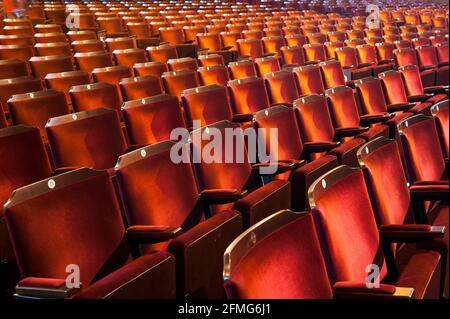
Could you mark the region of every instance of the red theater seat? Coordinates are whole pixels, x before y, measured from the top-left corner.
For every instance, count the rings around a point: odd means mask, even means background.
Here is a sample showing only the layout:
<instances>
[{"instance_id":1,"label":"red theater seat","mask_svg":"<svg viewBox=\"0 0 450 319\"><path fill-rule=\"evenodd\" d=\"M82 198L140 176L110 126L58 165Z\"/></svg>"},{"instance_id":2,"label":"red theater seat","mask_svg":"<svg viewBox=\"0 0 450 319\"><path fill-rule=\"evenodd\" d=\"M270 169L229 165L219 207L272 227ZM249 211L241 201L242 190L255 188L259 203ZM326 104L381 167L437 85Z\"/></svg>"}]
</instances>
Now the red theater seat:
<instances>
[{"instance_id":1,"label":"red theater seat","mask_svg":"<svg viewBox=\"0 0 450 319\"><path fill-rule=\"evenodd\" d=\"M101 83L94 83L90 84L73 86L69 92L73 108L75 112L90 110L98 108L104 107L115 110L116 112L120 113L121 102L117 86L113 84L100 82Z\"/></svg>"},{"instance_id":2,"label":"red theater seat","mask_svg":"<svg viewBox=\"0 0 450 319\"><path fill-rule=\"evenodd\" d=\"M28 127L19 125L6 128L0 129L0 152L2 155L0 158L0 165L3 169L0 173L0 204L3 206L11 195L14 189L33 183L48 177L52 174L52 170L48 156L44 145L41 139L41 134L37 128ZM14 254L7 235L7 230L3 218L3 210L0 214L1 221L0 226L0 257L5 264L14 259ZM2 272L2 276L7 274Z\"/></svg>"},{"instance_id":3,"label":"red theater seat","mask_svg":"<svg viewBox=\"0 0 450 319\"><path fill-rule=\"evenodd\" d=\"M259 77L264 78L265 75L272 72L276 72L281 70L280 61L281 60L277 57L267 57L263 58L259 58L255 59L255 64Z\"/></svg>"},{"instance_id":4,"label":"red theater seat","mask_svg":"<svg viewBox=\"0 0 450 319\"><path fill-rule=\"evenodd\" d=\"M395 125L403 119L410 117L413 113L407 111L416 105L412 103L387 105L382 86L381 80L376 78L366 78L357 81L355 83L362 112L362 114L368 117L373 116L377 117L382 116L386 116L390 119L384 123L390 127L390 137L396 137ZM390 116L388 113L395 114Z\"/></svg>"},{"instance_id":5,"label":"red theater seat","mask_svg":"<svg viewBox=\"0 0 450 319\"><path fill-rule=\"evenodd\" d=\"M214 65L210 66L206 66L198 68L198 73L201 84L205 86L208 85L220 85L226 87L228 82L230 78L229 72L227 67L223 65Z\"/></svg>"},{"instance_id":6,"label":"red theater seat","mask_svg":"<svg viewBox=\"0 0 450 319\"><path fill-rule=\"evenodd\" d=\"M266 74L264 78L266 83L268 93L272 104L288 104L292 105L293 101L299 97L298 91L294 75L292 72L286 71L279 71L277 72L271 72Z\"/></svg>"},{"instance_id":7,"label":"red theater seat","mask_svg":"<svg viewBox=\"0 0 450 319\"><path fill-rule=\"evenodd\" d=\"M2 106L5 113L9 112L8 111L7 106L7 101L12 95L31 92L41 91L43 88L41 80L30 76L24 76L8 79L0 80L0 103Z\"/></svg>"},{"instance_id":8,"label":"red theater seat","mask_svg":"<svg viewBox=\"0 0 450 319\"><path fill-rule=\"evenodd\" d=\"M319 241L311 214L303 213L295 213L286 209L268 217L261 223L253 226L232 242L225 252L224 279L228 299L331 299L333 295ZM282 253L277 247L283 247L289 254ZM282 274L289 273L289 280Z\"/></svg>"},{"instance_id":9,"label":"red theater seat","mask_svg":"<svg viewBox=\"0 0 450 319\"><path fill-rule=\"evenodd\" d=\"M310 143L325 144L329 153L338 157L340 164L344 164L352 166L357 166L356 152L360 145L364 143L363 139L356 137L341 143L344 137L352 137L362 133L366 130L356 130L334 129L332 119L327 104L327 99L323 96L314 94L302 97L294 101L294 105L298 121L304 144ZM317 152L312 157L313 159L321 157L323 154Z\"/></svg>"},{"instance_id":10,"label":"red theater seat","mask_svg":"<svg viewBox=\"0 0 450 319\"><path fill-rule=\"evenodd\" d=\"M436 191L435 187L429 185L413 186L409 188L402 164L402 161L397 142L380 137L366 144L358 152L358 158L366 176L366 181L372 193L372 204L379 227L401 227L405 225L413 230L416 226L416 230L425 225L431 225L435 227L445 227L444 231L445 235L441 238L437 238L420 244L419 248L427 248L439 252L442 257L442 265L441 270L445 275L448 271L448 204L437 205L424 215L418 205L423 205L423 201L427 199L436 199L432 191ZM403 248L407 251L413 247L409 246L396 246L399 254ZM441 282L441 294L444 293L445 282ZM446 197L443 191L441 195L442 200ZM448 295L448 278L447 281L447 291ZM426 195L420 197L421 193Z\"/></svg>"},{"instance_id":11,"label":"red theater seat","mask_svg":"<svg viewBox=\"0 0 450 319\"><path fill-rule=\"evenodd\" d=\"M304 44L303 47L305 54L305 61L311 63L316 63L320 62L328 60L327 59L326 55L326 50L324 44Z\"/></svg>"},{"instance_id":12,"label":"red theater seat","mask_svg":"<svg viewBox=\"0 0 450 319\"><path fill-rule=\"evenodd\" d=\"M49 120L46 126L47 135L55 167L88 167L98 169L108 169L114 167L118 157L127 151L127 144L121 128L118 113L114 110L103 108L96 108L98 109L89 110L53 118Z\"/></svg>"},{"instance_id":13,"label":"red theater seat","mask_svg":"<svg viewBox=\"0 0 450 319\"><path fill-rule=\"evenodd\" d=\"M161 79L153 76L137 76L135 77L122 78L119 83L122 96L124 101L128 101L150 97L163 93L163 89Z\"/></svg>"},{"instance_id":14,"label":"red theater seat","mask_svg":"<svg viewBox=\"0 0 450 319\"><path fill-rule=\"evenodd\" d=\"M444 65L440 66L440 64L436 47L432 46L421 46L417 48L417 53L420 67L426 69L432 68L436 70L436 81L435 85L449 85L449 80L448 82L449 74L449 65Z\"/></svg>"},{"instance_id":15,"label":"red theater seat","mask_svg":"<svg viewBox=\"0 0 450 319\"><path fill-rule=\"evenodd\" d=\"M95 171L84 168L48 179L15 191L14 197L8 204L5 210L5 218L10 232L22 279L16 288L18 297L71 298L175 298L175 269L173 257L169 254L158 252L132 260L119 205L110 177L105 171ZM79 267L82 289L68 289L65 284L66 268L68 264L75 264ZM67 220L71 220L70 227L76 232L64 231ZM29 209L33 210L33 216L28 215ZM143 285L152 289L142 289Z\"/></svg>"},{"instance_id":16,"label":"red theater seat","mask_svg":"<svg viewBox=\"0 0 450 319\"><path fill-rule=\"evenodd\" d=\"M319 64L322 72L323 82L326 89L346 85L347 82L350 81L349 75L347 80L340 62L336 60L330 60Z\"/></svg>"},{"instance_id":17,"label":"red theater seat","mask_svg":"<svg viewBox=\"0 0 450 319\"><path fill-rule=\"evenodd\" d=\"M45 139L45 125L50 118L64 115L69 113L69 108L64 93L62 92L51 90L50 90L14 95L7 101L11 121L13 125L17 125L22 124L28 126L39 128L42 137Z\"/></svg>"},{"instance_id":18,"label":"red theater seat","mask_svg":"<svg viewBox=\"0 0 450 319\"><path fill-rule=\"evenodd\" d=\"M148 62L144 63L138 63L133 66L133 69L135 73L135 75L140 76L146 76L148 75L157 77L161 77L164 72L169 72L168 67L166 63L158 62Z\"/></svg>"},{"instance_id":19,"label":"red theater seat","mask_svg":"<svg viewBox=\"0 0 450 319\"><path fill-rule=\"evenodd\" d=\"M192 167L189 163L189 152L184 155L185 163L174 163L171 157L171 150L175 143L166 141L143 148L120 157L116 169L116 175L121 196L125 205L125 212L129 226L126 233L137 238L131 241L135 246L140 244L143 252L150 253L156 249L166 250L174 255L177 266L177 293L180 297L213 298L224 298L224 292L222 283L223 255L225 249L232 240L239 235L242 229L242 222L239 212L232 210L223 211L207 220L204 220L203 205L208 204L203 193L211 193L221 194L221 189L198 191ZM242 197L236 192L235 198L230 197L230 203ZM143 190L140 185L147 185ZM164 173L169 176L163 178Z\"/></svg>"},{"instance_id":20,"label":"red theater seat","mask_svg":"<svg viewBox=\"0 0 450 319\"><path fill-rule=\"evenodd\" d=\"M79 69L88 73L91 73L93 69L97 68L101 68L113 66L112 58L110 53L102 51L97 52L75 53L74 57L78 68Z\"/></svg>"},{"instance_id":21,"label":"red theater seat","mask_svg":"<svg viewBox=\"0 0 450 319\"><path fill-rule=\"evenodd\" d=\"M52 73L48 74L45 78L45 84L47 89L51 89L63 92L66 96L67 103L71 103L70 98L69 91L73 85L74 86L81 85L90 83L90 78L89 74L83 71L69 71L71 72Z\"/></svg>"},{"instance_id":22,"label":"red theater seat","mask_svg":"<svg viewBox=\"0 0 450 319\"><path fill-rule=\"evenodd\" d=\"M405 85L408 97L412 101L423 100L425 97L427 102L434 103L441 101L448 98L448 87L438 86L424 87L423 84L418 67L414 65L407 65L398 69L402 74L403 81Z\"/></svg>"},{"instance_id":23,"label":"red theater seat","mask_svg":"<svg viewBox=\"0 0 450 319\"><path fill-rule=\"evenodd\" d=\"M290 107L279 105L258 112L254 114L255 129L261 129L264 131L258 131L258 137L265 138L266 152L270 152L270 129L277 129L278 134L278 152L273 155L272 162L286 163L292 167L292 170L280 175L275 176L277 179L288 180L291 182L292 194L292 209L299 211L307 210L307 191L312 182L320 176L338 165L338 161L336 157L332 155L325 155L318 159L312 161L315 153L324 152L335 146L324 143L303 143L300 129L297 122L294 110Z\"/></svg>"},{"instance_id":24,"label":"red theater seat","mask_svg":"<svg viewBox=\"0 0 450 319\"><path fill-rule=\"evenodd\" d=\"M134 49L129 49L117 50L117 49L112 52L115 59L118 65L124 66L129 68L133 68L133 66L137 63L143 63L147 62L147 58L146 51L143 49L132 48Z\"/></svg>"},{"instance_id":25,"label":"red theater seat","mask_svg":"<svg viewBox=\"0 0 450 319\"><path fill-rule=\"evenodd\" d=\"M436 120L436 124L438 129L442 147L444 151L444 155L447 160L450 154L449 149L449 129L448 131L449 125L449 101L448 99L437 103L431 107L431 113Z\"/></svg>"},{"instance_id":26,"label":"red theater seat","mask_svg":"<svg viewBox=\"0 0 450 319\"><path fill-rule=\"evenodd\" d=\"M336 129L344 131L361 130L361 132L357 137L367 140L382 136L389 137L389 128L385 125L382 124L389 119L389 116L368 116L360 115L354 92L355 91L349 87L341 86L325 90L325 95L327 98L331 116L333 120L333 124ZM366 131L362 131L366 128Z\"/></svg>"},{"instance_id":27,"label":"red theater seat","mask_svg":"<svg viewBox=\"0 0 450 319\"><path fill-rule=\"evenodd\" d=\"M358 61L357 55L357 51L355 48L347 47L343 47L335 49L336 56L339 61L344 69L348 69L351 70L351 80L356 80L371 76L373 73L373 69L371 65L361 64Z\"/></svg>"},{"instance_id":28,"label":"red theater seat","mask_svg":"<svg viewBox=\"0 0 450 319\"><path fill-rule=\"evenodd\" d=\"M247 150L245 145L243 132L239 130L235 130L232 145L235 153L239 158L242 154L243 161L226 162L224 149L226 143L221 143L222 153L221 160L217 162L201 161L201 163L193 163L197 174L200 191L204 191L210 189L228 189L243 195L233 204L225 204L216 206L211 208L213 214L220 212L222 210L231 208L240 212L242 216L244 228L247 228L275 212L290 207L291 197L290 183L282 180L271 181L261 186L259 175L264 173L260 171L260 166L253 166L249 163L248 158ZM191 144L194 154L201 154L207 144L203 143L199 144L195 142L198 136L204 136L221 132L222 136L225 136L225 129L235 129L239 128L239 124L234 124L227 121L222 121L215 124L196 130L191 133ZM281 172L277 170L274 174ZM229 143L226 147L230 147Z\"/></svg>"},{"instance_id":29,"label":"red theater seat","mask_svg":"<svg viewBox=\"0 0 450 319\"><path fill-rule=\"evenodd\" d=\"M199 85L199 81L198 76L196 71L188 70L182 70L180 71L166 72L161 76L165 89L165 93L178 97L181 102L181 94L183 90L191 88L198 87Z\"/></svg>"},{"instance_id":30,"label":"red theater seat","mask_svg":"<svg viewBox=\"0 0 450 319\"><path fill-rule=\"evenodd\" d=\"M305 58L303 48L300 46L284 46L280 48L280 52L283 63L285 65L301 66L305 64Z\"/></svg>"},{"instance_id":31,"label":"red theater seat","mask_svg":"<svg viewBox=\"0 0 450 319\"><path fill-rule=\"evenodd\" d=\"M261 39L238 39L237 42L238 47L241 58L246 58L254 60L254 59L264 57L264 52L263 43Z\"/></svg>"},{"instance_id":32,"label":"red theater seat","mask_svg":"<svg viewBox=\"0 0 450 319\"><path fill-rule=\"evenodd\" d=\"M257 75L256 67L254 62L249 60L244 60L242 61L232 62L228 64L228 68L229 68L232 79L240 79L248 77L256 77Z\"/></svg>"},{"instance_id":33,"label":"red theater seat","mask_svg":"<svg viewBox=\"0 0 450 319\"><path fill-rule=\"evenodd\" d=\"M270 107L269 97L263 79L255 77L249 77L241 79L228 81L228 86L233 107L235 114L252 114L260 110Z\"/></svg>"},{"instance_id":34,"label":"red theater seat","mask_svg":"<svg viewBox=\"0 0 450 319\"><path fill-rule=\"evenodd\" d=\"M398 49L394 51L396 63L397 67L402 67L412 65L419 67L419 61L417 55L417 50L410 48L404 48L402 49ZM421 79L425 87L433 86L436 85L436 71L434 68L426 67L420 67L420 73Z\"/></svg>"},{"instance_id":35,"label":"red theater seat","mask_svg":"<svg viewBox=\"0 0 450 319\"><path fill-rule=\"evenodd\" d=\"M167 61L170 71L176 71L187 70L196 71L198 67L197 59L195 59L191 57L183 57L185 58L174 59L170 59Z\"/></svg>"},{"instance_id":36,"label":"red theater seat","mask_svg":"<svg viewBox=\"0 0 450 319\"><path fill-rule=\"evenodd\" d=\"M34 56L29 60L31 67L32 72L34 76L44 80L47 74L51 73L55 73L73 71L74 69L71 57L62 55L55 56L48 56L40 57Z\"/></svg>"},{"instance_id":37,"label":"red theater seat","mask_svg":"<svg viewBox=\"0 0 450 319\"><path fill-rule=\"evenodd\" d=\"M79 53L96 52L105 51L105 45L101 40L93 39L89 39L91 40L73 41L71 44L72 47L75 52L75 53Z\"/></svg>"},{"instance_id":38,"label":"red theater seat","mask_svg":"<svg viewBox=\"0 0 450 319\"><path fill-rule=\"evenodd\" d=\"M27 76L28 74L28 68L26 62L16 59L9 59L7 60L0 60L0 79L6 79L18 77L23 76Z\"/></svg>"},{"instance_id":39,"label":"red theater seat","mask_svg":"<svg viewBox=\"0 0 450 319\"><path fill-rule=\"evenodd\" d=\"M386 72L381 73L378 77L382 80L382 83L386 99L389 106L407 104L412 98L408 99L406 92L406 88L404 86L401 73L398 71L391 70ZM408 110L413 113L418 113L431 114L429 109L432 104L433 103L425 102L429 97L425 96L422 103L420 102L415 103L415 106Z\"/></svg>"},{"instance_id":40,"label":"red theater seat","mask_svg":"<svg viewBox=\"0 0 450 319\"><path fill-rule=\"evenodd\" d=\"M185 123L181 111L178 98L170 95L155 95L157 96L130 101L124 103L122 111L130 144L147 145L166 140L170 140L172 130L176 128L185 128Z\"/></svg>"},{"instance_id":41,"label":"red theater seat","mask_svg":"<svg viewBox=\"0 0 450 319\"><path fill-rule=\"evenodd\" d=\"M192 129L194 120L200 121L198 128L212 124L222 120L227 120L231 121L233 119L231 105L227 93L226 87L215 85L210 85L184 90L182 94L182 100L188 129Z\"/></svg>"},{"instance_id":42,"label":"red theater seat","mask_svg":"<svg viewBox=\"0 0 450 319\"><path fill-rule=\"evenodd\" d=\"M397 126L404 155L407 163L406 168L408 178L411 183L423 182L432 184L441 181L448 183L448 175L440 141L434 118L419 114L399 122Z\"/></svg>"},{"instance_id":43,"label":"red theater seat","mask_svg":"<svg viewBox=\"0 0 450 319\"><path fill-rule=\"evenodd\" d=\"M352 169L346 166L340 166L319 178L309 189L309 200L319 233L319 237L326 247L324 253L328 258L326 262L328 269L332 270L330 280L334 286L334 291L345 294L346 290L356 286L362 286L367 290L367 265L375 265L379 271L380 289L386 297L399 291L396 287L410 288L408 294L417 299L430 298L437 298L439 294L439 283L441 278L440 265L441 255L435 251L423 250L417 250L403 258L407 259L403 266L396 265L396 261L402 257L398 255L394 257L391 244L411 241L422 242L426 236L425 231L418 231L419 235L406 238L404 231L390 228L378 230L372 207L362 171L358 169ZM443 236L438 231L434 236Z\"/></svg>"},{"instance_id":44,"label":"red theater seat","mask_svg":"<svg viewBox=\"0 0 450 319\"><path fill-rule=\"evenodd\" d=\"M306 65L304 66L297 67L293 69L293 71L297 82L297 86L299 89L300 95L320 94L324 94L324 85L321 72L319 65Z\"/></svg>"}]
</instances>

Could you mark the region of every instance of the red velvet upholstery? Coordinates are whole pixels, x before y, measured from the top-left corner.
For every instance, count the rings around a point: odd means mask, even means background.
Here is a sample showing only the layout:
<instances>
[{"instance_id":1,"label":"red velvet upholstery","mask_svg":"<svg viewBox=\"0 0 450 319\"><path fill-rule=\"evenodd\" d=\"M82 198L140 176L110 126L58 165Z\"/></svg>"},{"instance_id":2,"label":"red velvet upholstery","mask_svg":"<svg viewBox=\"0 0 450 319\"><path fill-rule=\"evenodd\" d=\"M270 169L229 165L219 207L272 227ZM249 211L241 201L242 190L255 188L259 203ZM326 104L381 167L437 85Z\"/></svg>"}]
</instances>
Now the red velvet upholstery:
<instances>
[{"instance_id":1,"label":"red velvet upholstery","mask_svg":"<svg viewBox=\"0 0 450 319\"><path fill-rule=\"evenodd\" d=\"M300 95L320 94L324 93L324 85L319 65L308 65L306 66L302 66L298 67L293 70L297 82L297 86L299 89Z\"/></svg>"},{"instance_id":2,"label":"red velvet upholstery","mask_svg":"<svg viewBox=\"0 0 450 319\"><path fill-rule=\"evenodd\" d=\"M73 108L75 112L91 110L101 107L103 107L115 110L120 115L121 100L118 89L115 84L105 83L94 83L90 84L73 86L69 92Z\"/></svg>"},{"instance_id":3,"label":"red velvet upholstery","mask_svg":"<svg viewBox=\"0 0 450 319\"><path fill-rule=\"evenodd\" d=\"M222 297L223 293L221 279L221 274L224 250L234 237L240 233L242 226L238 212L234 211L222 212L204 223L202 209L192 166L188 163L174 163L171 158L171 149L176 143L165 141L130 153L121 157L116 168L116 174L120 192L125 208L125 212L129 225L165 225L171 227L181 227L185 232L183 237L153 245L145 245L142 250L147 253L155 249L166 249L175 255L177 265L180 269L179 277L178 294L182 296L204 293L204 297ZM203 242L202 256L189 252L196 249L194 242ZM183 265L194 267L191 270ZM221 240L216 240L219 233ZM187 271L181 271L184 267ZM216 279L210 281L211 277ZM208 250L203 249L208 246Z\"/></svg>"},{"instance_id":4,"label":"red velvet upholstery","mask_svg":"<svg viewBox=\"0 0 450 319\"><path fill-rule=\"evenodd\" d=\"M289 298L310 299L325 299L332 298L332 291L328 279L325 266L316 232L314 227L314 223L311 215L307 214L281 226L275 227L263 238L257 238L258 242L251 247L232 269L227 283L229 287L229 298L250 299L268 298L275 299ZM270 224L271 220L269 218L264 224Z\"/></svg>"},{"instance_id":5,"label":"red velvet upholstery","mask_svg":"<svg viewBox=\"0 0 450 319\"><path fill-rule=\"evenodd\" d=\"M210 54L206 55L200 55L198 58L198 60L201 66L203 67L221 65L225 65L223 56L219 54Z\"/></svg>"},{"instance_id":6,"label":"red velvet upholstery","mask_svg":"<svg viewBox=\"0 0 450 319\"><path fill-rule=\"evenodd\" d=\"M186 89L193 88L199 86L199 81L196 72L189 70L181 70L183 71L165 72L162 76L162 78L166 93L171 95L176 96L181 100L181 93Z\"/></svg>"},{"instance_id":7,"label":"red velvet upholstery","mask_svg":"<svg viewBox=\"0 0 450 319\"><path fill-rule=\"evenodd\" d=\"M55 117L68 114L69 110L64 93L52 90L48 90L36 92L14 95L8 100L8 109L9 107L11 121L13 125L21 124L39 128L41 134L45 139L45 126L49 118Z\"/></svg>"},{"instance_id":8,"label":"red velvet upholstery","mask_svg":"<svg viewBox=\"0 0 450 319\"><path fill-rule=\"evenodd\" d=\"M175 265L173 257L169 253L161 252L153 252L152 254L143 256L130 262L107 276L86 287L78 294L74 296L74 299L162 299L174 298L175 294L175 277L174 275Z\"/></svg>"},{"instance_id":9,"label":"red velvet upholstery","mask_svg":"<svg viewBox=\"0 0 450 319\"><path fill-rule=\"evenodd\" d=\"M229 81L228 86L233 107L236 114L251 114L263 109L268 108L270 105L268 96L264 81L263 79L255 77L250 77L242 79L234 80Z\"/></svg>"},{"instance_id":10,"label":"red velvet upholstery","mask_svg":"<svg viewBox=\"0 0 450 319\"><path fill-rule=\"evenodd\" d=\"M394 52L395 47L392 43L388 42L385 42L381 43L377 43L376 45L377 57L378 55L380 61L394 61L395 56L394 55L393 50Z\"/></svg>"},{"instance_id":11,"label":"red velvet upholstery","mask_svg":"<svg viewBox=\"0 0 450 319\"><path fill-rule=\"evenodd\" d=\"M292 105L293 101L299 97L296 83L295 78L292 72L284 71L279 71L277 72L269 73L265 75L265 79L267 87L268 92L270 97L271 103L276 104L287 103Z\"/></svg>"},{"instance_id":12,"label":"red velvet upholstery","mask_svg":"<svg viewBox=\"0 0 450 319\"><path fill-rule=\"evenodd\" d=\"M126 152L127 146L120 124L117 112L109 109L100 108L82 112L66 115L50 119L46 126L46 130L53 157L53 160L56 167L90 167L100 169L105 169L112 168L115 164L118 157Z\"/></svg>"},{"instance_id":13,"label":"red velvet upholstery","mask_svg":"<svg viewBox=\"0 0 450 319\"><path fill-rule=\"evenodd\" d=\"M220 85L226 87L228 82L230 78L229 72L227 67L223 65L214 65L210 66L205 66L198 68L198 72L201 84L205 86L210 85Z\"/></svg>"},{"instance_id":14,"label":"red velvet upholstery","mask_svg":"<svg viewBox=\"0 0 450 319\"><path fill-rule=\"evenodd\" d=\"M325 97L318 95L309 95L309 96L301 98L295 101L295 105L298 116L299 124L305 142L325 142L334 140L334 129L331 121L331 117L327 106L327 102Z\"/></svg>"},{"instance_id":15,"label":"red velvet upholstery","mask_svg":"<svg viewBox=\"0 0 450 319\"><path fill-rule=\"evenodd\" d=\"M399 129L403 148L407 164L407 170L410 181L433 181L448 180L442 150L439 142L439 138L434 119L420 114L399 123Z\"/></svg>"},{"instance_id":16,"label":"red velvet upholstery","mask_svg":"<svg viewBox=\"0 0 450 319\"><path fill-rule=\"evenodd\" d=\"M89 290L89 286L99 284L98 290L87 296L96 298L105 297L119 287L126 290L122 285L134 277L142 275L166 259L170 259L170 255L159 255L146 259L132 261L127 243L119 206L109 174L104 171L94 171L87 169L81 169L36 183L16 191L14 198L5 208L5 217L22 277L67 278L66 267L71 263L79 266L81 283ZM152 285L149 296L174 297L174 289L157 286L161 283L155 278ZM168 287L173 287L174 266L173 265L160 274L165 274ZM137 294L130 290L131 297Z\"/></svg>"},{"instance_id":17,"label":"red velvet upholstery","mask_svg":"<svg viewBox=\"0 0 450 319\"><path fill-rule=\"evenodd\" d=\"M193 125L193 120L201 121L201 127L223 120L232 120L232 112L226 89L225 87L216 85L210 85L183 91L182 100L187 121L187 125L190 129Z\"/></svg>"},{"instance_id":18,"label":"red velvet upholstery","mask_svg":"<svg viewBox=\"0 0 450 319\"><path fill-rule=\"evenodd\" d=\"M265 129L257 133L266 137L267 153L269 150L269 134L271 128L278 129L278 151L273 160L284 161L295 161L305 159L309 159L309 154L304 151L300 130L297 124L294 112L292 109L285 106L277 106L261 111L254 115L255 123L255 128ZM307 190L312 181L329 169L337 166L337 161L335 157L330 155L326 155L305 165L301 166L294 171L282 174L276 176L277 179L290 179L293 192L292 201L292 208L298 211L304 211L307 200Z\"/></svg>"},{"instance_id":19,"label":"red velvet upholstery","mask_svg":"<svg viewBox=\"0 0 450 319\"><path fill-rule=\"evenodd\" d=\"M185 123L182 115L177 97L169 95L157 95L152 97L140 100L136 100L125 102L122 111L129 139L131 144L152 144L161 141L170 139L170 134L174 128L185 127Z\"/></svg>"}]
</instances>

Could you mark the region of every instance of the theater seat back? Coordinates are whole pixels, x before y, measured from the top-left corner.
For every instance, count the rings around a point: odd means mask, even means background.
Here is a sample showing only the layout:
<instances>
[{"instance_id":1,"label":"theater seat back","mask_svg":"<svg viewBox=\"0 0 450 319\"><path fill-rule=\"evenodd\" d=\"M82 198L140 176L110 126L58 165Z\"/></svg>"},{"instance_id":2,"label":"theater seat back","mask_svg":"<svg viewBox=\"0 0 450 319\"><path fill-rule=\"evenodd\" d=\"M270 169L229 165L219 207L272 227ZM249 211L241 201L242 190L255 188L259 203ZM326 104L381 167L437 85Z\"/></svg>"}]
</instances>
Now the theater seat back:
<instances>
[{"instance_id":1,"label":"theater seat back","mask_svg":"<svg viewBox=\"0 0 450 319\"><path fill-rule=\"evenodd\" d=\"M115 164L119 156L125 153L127 146L126 141L121 128L117 112L114 110L103 108L91 110L62 116L50 119L46 126L46 130L53 157L54 163L56 167L88 167L100 169L105 169L112 168Z\"/></svg>"},{"instance_id":2,"label":"theater seat back","mask_svg":"<svg viewBox=\"0 0 450 319\"><path fill-rule=\"evenodd\" d=\"M249 229L232 242L225 253L224 277L228 298L251 299L281 299L285 298L302 299L327 299L332 298L332 293L314 224L311 214L299 213L286 210L273 214Z\"/></svg>"},{"instance_id":3,"label":"theater seat back","mask_svg":"<svg viewBox=\"0 0 450 319\"><path fill-rule=\"evenodd\" d=\"M66 266L75 265L79 267L81 283L86 286L112 272L128 262L130 258L119 207L112 182L108 173L104 171L96 171L84 168L44 180L15 191L5 208L5 217L11 236L18 266L22 277L67 278Z\"/></svg>"},{"instance_id":4,"label":"theater seat back","mask_svg":"<svg viewBox=\"0 0 450 319\"><path fill-rule=\"evenodd\" d=\"M364 179L363 172L359 169L353 169L347 166L340 166L323 175L311 185L308 191L310 206L315 217L317 229L322 240L325 259L329 261L327 266L332 284L336 281L347 281L366 282L367 273L366 268L370 265L375 264L380 268L379 279L383 279L387 272L382 251L380 245L378 230Z\"/></svg>"}]
</instances>

